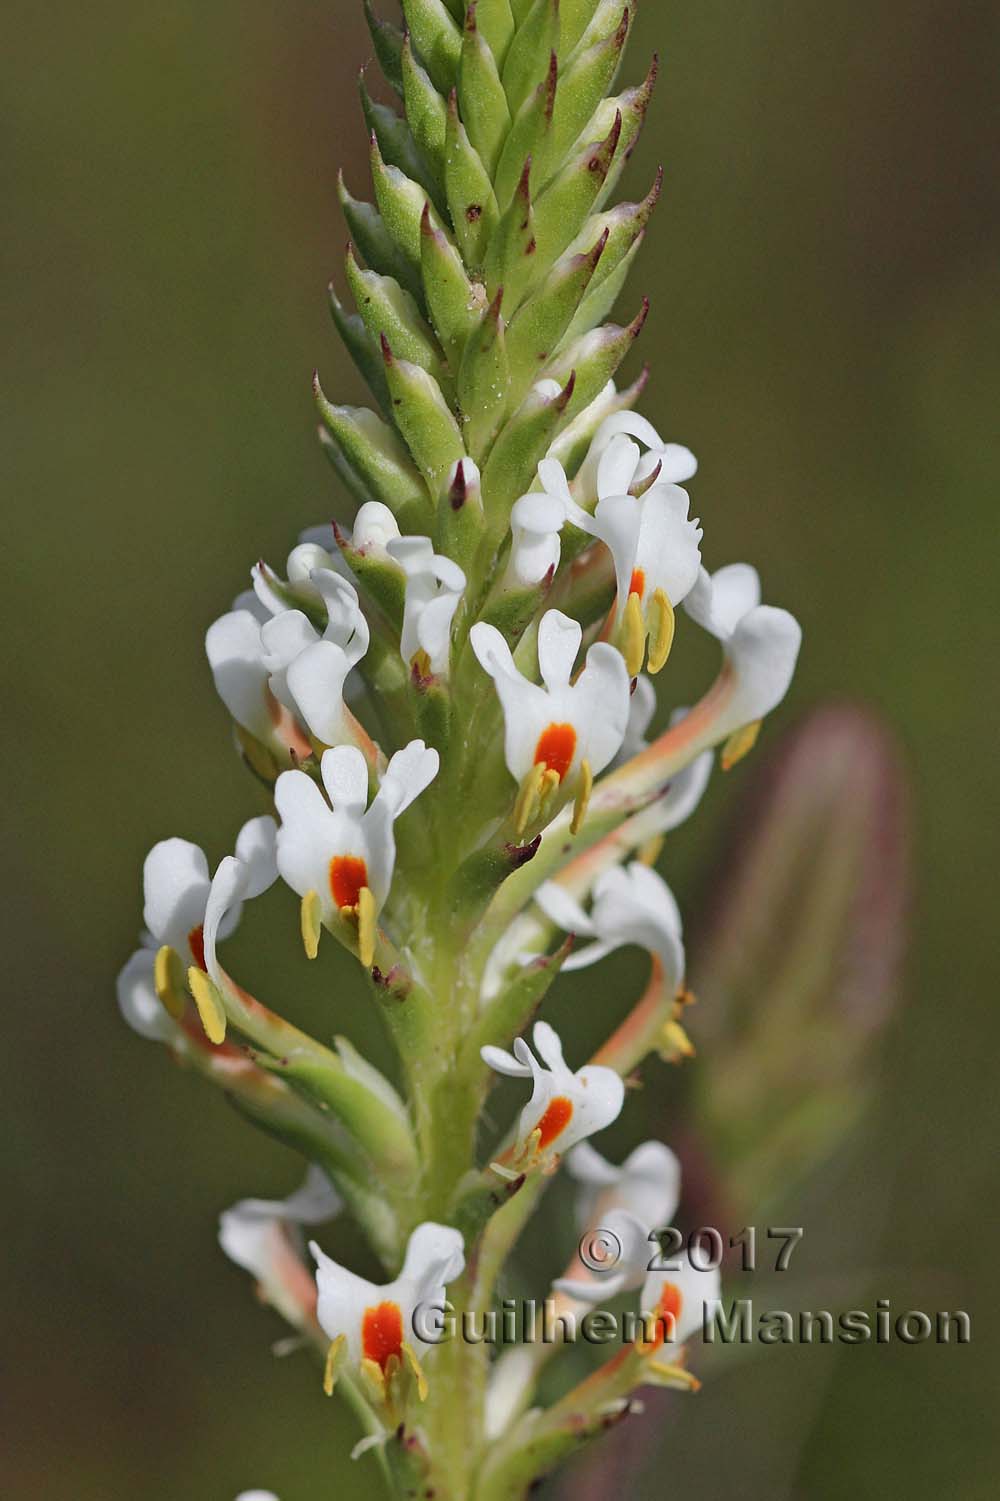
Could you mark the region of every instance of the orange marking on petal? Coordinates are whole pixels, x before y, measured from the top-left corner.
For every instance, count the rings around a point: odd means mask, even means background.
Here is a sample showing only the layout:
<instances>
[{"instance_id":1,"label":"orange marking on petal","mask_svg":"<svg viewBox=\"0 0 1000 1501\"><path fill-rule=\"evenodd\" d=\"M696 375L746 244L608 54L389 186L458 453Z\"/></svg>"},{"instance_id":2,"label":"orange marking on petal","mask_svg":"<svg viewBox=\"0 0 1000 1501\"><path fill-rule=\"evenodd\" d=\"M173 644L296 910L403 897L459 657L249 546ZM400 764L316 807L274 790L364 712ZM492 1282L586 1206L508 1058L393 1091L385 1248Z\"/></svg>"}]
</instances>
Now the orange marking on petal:
<instances>
[{"instance_id":1,"label":"orange marking on petal","mask_svg":"<svg viewBox=\"0 0 1000 1501\"><path fill-rule=\"evenodd\" d=\"M535 749L534 763L544 765L547 769L556 773L561 782L566 775L572 762L577 742L577 733L575 727L568 723L554 723L547 726L540 736Z\"/></svg>"},{"instance_id":2,"label":"orange marking on petal","mask_svg":"<svg viewBox=\"0 0 1000 1501\"><path fill-rule=\"evenodd\" d=\"M202 970L206 970L203 925L199 924L188 933L188 944L196 966Z\"/></svg>"},{"instance_id":3,"label":"orange marking on petal","mask_svg":"<svg viewBox=\"0 0 1000 1501\"><path fill-rule=\"evenodd\" d=\"M564 1096L556 1096L552 1100L535 1128L540 1134L539 1149L544 1150L560 1135L572 1119L574 1108L571 1100Z\"/></svg>"},{"instance_id":4,"label":"orange marking on petal","mask_svg":"<svg viewBox=\"0 0 1000 1501\"><path fill-rule=\"evenodd\" d=\"M335 904L341 909L358 907L360 889L369 885L366 863L362 858L355 856L335 856L330 860L329 873L330 886Z\"/></svg>"},{"instance_id":5,"label":"orange marking on petal","mask_svg":"<svg viewBox=\"0 0 1000 1501\"><path fill-rule=\"evenodd\" d=\"M643 569L637 568L632 571L629 589L629 594L636 594L641 600L644 596L646 584L645 573Z\"/></svg>"},{"instance_id":6,"label":"orange marking on petal","mask_svg":"<svg viewBox=\"0 0 1000 1501\"><path fill-rule=\"evenodd\" d=\"M365 1309L362 1320L362 1347L364 1357L375 1362L384 1371L390 1356L402 1357L403 1329L402 1314L399 1305L391 1301L385 1301L375 1306Z\"/></svg>"},{"instance_id":7,"label":"orange marking on petal","mask_svg":"<svg viewBox=\"0 0 1000 1501\"><path fill-rule=\"evenodd\" d=\"M680 1289L674 1284L667 1282L661 1292L657 1308L657 1327L654 1339L654 1348L659 1348L667 1338L674 1339L683 1304L683 1297Z\"/></svg>"}]
</instances>

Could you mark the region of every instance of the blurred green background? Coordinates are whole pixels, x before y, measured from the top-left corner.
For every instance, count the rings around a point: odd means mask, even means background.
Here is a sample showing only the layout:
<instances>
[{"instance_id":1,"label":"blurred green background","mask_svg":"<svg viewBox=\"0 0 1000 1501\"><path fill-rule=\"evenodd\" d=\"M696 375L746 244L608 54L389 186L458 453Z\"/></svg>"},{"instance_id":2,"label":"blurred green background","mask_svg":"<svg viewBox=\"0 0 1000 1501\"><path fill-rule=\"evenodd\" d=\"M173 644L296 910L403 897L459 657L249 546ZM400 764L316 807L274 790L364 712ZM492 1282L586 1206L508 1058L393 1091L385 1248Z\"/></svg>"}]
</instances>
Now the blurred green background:
<instances>
[{"instance_id":1,"label":"blurred green background","mask_svg":"<svg viewBox=\"0 0 1000 1501\"><path fill-rule=\"evenodd\" d=\"M302 1356L275 1365L267 1349L280 1327L214 1245L215 1214L240 1195L288 1191L299 1168L118 1023L112 982L140 927L139 864L152 841L176 833L201 841L215 861L260 801L235 761L202 655L203 630L239 589L258 554L281 563L299 528L328 516L331 479L315 442L308 376L319 365L327 392L361 395L326 319L324 290L346 239L333 194L337 164L360 191L365 147L353 80L369 49L356 0L37 7L15 0L7 20L4 281L5 594L5 971L3 1190L9 1267L0 1285L8 1435L0 1464L4 1497L229 1500L242 1486L269 1485L286 1501L366 1495L372 1476L345 1461L353 1435ZM625 186L640 194L662 160L667 192L628 298L654 297L642 351L654 370L644 407L667 437L690 443L702 460L694 490L713 566L746 555L760 564L768 597L800 615L807 641L793 696L764 739L809 705L847 694L873 703L895 729L911 772L918 852L912 959L867 1127L792 1210L806 1227L801 1273L836 1266L838 1245L872 1273L867 1299L971 1311L972 1347L776 1351L723 1375L685 1409L636 1494L660 1495L675 1485L747 1499L996 1496L995 1362L988 1358L997 1219L996 867L984 863L995 803L996 600L986 583L996 544L998 315L997 15L991 6L922 0L664 5L648 0L629 59L633 77L658 47L665 65L652 117ZM705 887L719 824L739 800L742 770L714 786L704 816L675 836L665 867L687 910ZM238 942L265 996L285 972L303 976L287 894L273 892ZM368 1038L360 993L331 953L290 1007L316 1024ZM712 670L712 654L687 631L665 691L681 700ZM661 1068L615 1147L637 1138L677 1078ZM585 1031L618 978L640 973L630 956L591 984ZM330 1249L357 1251L339 1228Z\"/></svg>"}]
</instances>

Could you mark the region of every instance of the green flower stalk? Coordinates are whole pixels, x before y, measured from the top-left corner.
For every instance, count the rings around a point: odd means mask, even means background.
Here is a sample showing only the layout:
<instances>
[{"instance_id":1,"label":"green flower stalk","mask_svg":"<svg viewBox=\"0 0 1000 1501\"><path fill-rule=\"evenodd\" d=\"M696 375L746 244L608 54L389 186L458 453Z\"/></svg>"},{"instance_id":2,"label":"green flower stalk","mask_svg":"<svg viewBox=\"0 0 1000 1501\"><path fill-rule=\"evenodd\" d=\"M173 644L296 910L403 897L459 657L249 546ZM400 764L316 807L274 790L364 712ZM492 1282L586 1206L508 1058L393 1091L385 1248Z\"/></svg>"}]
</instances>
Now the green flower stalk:
<instances>
[{"instance_id":1,"label":"green flower stalk","mask_svg":"<svg viewBox=\"0 0 1000 1501\"><path fill-rule=\"evenodd\" d=\"M144 867L146 935L118 981L125 1019L222 1088L248 1120L297 1149L311 1165L305 1188L283 1203L245 1201L222 1217L222 1246L323 1359L325 1389L349 1400L392 1494L489 1501L512 1498L630 1409L644 1384L694 1389L685 1354L719 1285L717 1271L650 1269L650 1235L676 1208L677 1160L654 1142L616 1169L587 1143L622 1111L625 1079L654 1054L677 1061L691 1052L683 1024L685 958L678 906L653 866L664 835L695 810L719 746L725 768L745 755L791 683L801 635L791 615L761 604L758 575L744 563L707 573L685 490L696 461L634 411L645 380L620 390L614 379L645 324L648 302L621 324L610 319L647 231L661 179L637 203L612 200L651 103L657 62L638 84L617 83L635 13L615 0L403 0L403 27L365 10L394 107L376 100L363 73L360 99L370 138L371 202L339 186L351 238L344 271L353 311L331 290L332 319L372 393L371 408L336 405L315 380L321 442L343 488L334 525L303 532L283 572L258 562L249 591L207 631L206 653L241 755L269 800L213 874L199 848L178 838L156 844ZM563 1163L580 1183L580 1225L613 1236L615 1265L570 1263L550 1307L573 1317L621 1292L634 1304L632 1331L590 1377L546 1409L534 1405L540 1370L561 1351L525 1342L492 1360L483 1343L440 1336L451 1315L483 1320L522 1228ZM224 968L221 952L245 906L280 878L296 896L306 963L331 937L355 955L399 1060L391 1082L343 1038L320 1041L262 1003ZM539 1014L552 981L629 943L650 954L649 986L594 1058L566 1063L561 1040ZM718 680L655 741L645 740L655 701L649 678L669 663L680 605L723 649ZM354 1276L302 1236L341 1209L355 1217L386 1270L381 1286ZM497 1073L529 1086L507 1136L489 1142L483 1111Z\"/></svg>"}]
</instances>

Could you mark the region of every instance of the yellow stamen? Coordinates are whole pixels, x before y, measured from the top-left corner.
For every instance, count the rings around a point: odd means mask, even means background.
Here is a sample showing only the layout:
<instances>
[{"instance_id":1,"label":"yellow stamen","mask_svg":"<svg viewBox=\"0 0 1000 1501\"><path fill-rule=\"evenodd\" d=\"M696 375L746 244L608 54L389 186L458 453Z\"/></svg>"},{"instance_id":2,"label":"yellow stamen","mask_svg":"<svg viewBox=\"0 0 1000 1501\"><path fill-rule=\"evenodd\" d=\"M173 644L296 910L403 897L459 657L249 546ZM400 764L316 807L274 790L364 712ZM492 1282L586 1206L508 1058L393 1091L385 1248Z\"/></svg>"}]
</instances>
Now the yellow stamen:
<instances>
[{"instance_id":1,"label":"yellow stamen","mask_svg":"<svg viewBox=\"0 0 1000 1501\"><path fill-rule=\"evenodd\" d=\"M758 720L735 732L726 743L722 751L721 762L723 771L728 771L752 751L760 734L762 722Z\"/></svg>"},{"instance_id":2,"label":"yellow stamen","mask_svg":"<svg viewBox=\"0 0 1000 1501\"><path fill-rule=\"evenodd\" d=\"M411 660L411 670L424 680L432 676L431 663L428 653L424 650L420 648L414 655Z\"/></svg>"},{"instance_id":3,"label":"yellow stamen","mask_svg":"<svg viewBox=\"0 0 1000 1501\"><path fill-rule=\"evenodd\" d=\"M182 1020L186 1007L185 979L183 964L177 951L168 945L163 945L157 952L154 965L154 984L157 996L167 1012L175 1021Z\"/></svg>"},{"instance_id":4,"label":"yellow stamen","mask_svg":"<svg viewBox=\"0 0 1000 1501\"><path fill-rule=\"evenodd\" d=\"M645 1379L653 1378L653 1384L666 1387L694 1392L698 1392L701 1388L700 1381L680 1365L667 1365L651 1360L646 1364Z\"/></svg>"},{"instance_id":5,"label":"yellow stamen","mask_svg":"<svg viewBox=\"0 0 1000 1501\"><path fill-rule=\"evenodd\" d=\"M645 654L646 629L643 619L640 598L633 592L628 598L624 612L621 636L621 647L629 675L634 678L641 670Z\"/></svg>"},{"instance_id":6,"label":"yellow stamen","mask_svg":"<svg viewBox=\"0 0 1000 1501\"><path fill-rule=\"evenodd\" d=\"M374 963L376 932L376 920L375 901L371 888L364 886L359 890L357 907L359 944L359 957L365 968L370 969Z\"/></svg>"},{"instance_id":7,"label":"yellow stamen","mask_svg":"<svg viewBox=\"0 0 1000 1501\"><path fill-rule=\"evenodd\" d=\"M195 1002L203 1029L209 1041L215 1045L219 1045L224 1041L226 1033L226 1017L222 997L217 987L208 974L195 966L191 966L188 971L188 984Z\"/></svg>"},{"instance_id":8,"label":"yellow stamen","mask_svg":"<svg viewBox=\"0 0 1000 1501\"><path fill-rule=\"evenodd\" d=\"M516 1180L521 1174L498 1161L495 1161L490 1164L491 1170L505 1181L512 1182Z\"/></svg>"},{"instance_id":9,"label":"yellow stamen","mask_svg":"<svg viewBox=\"0 0 1000 1501\"><path fill-rule=\"evenodd\" d=\"M514 825L517 836L521 836L535 816L540 791L545 772L544 766L536 762L522 781L514 807Z\"/></svg>"},{"instance_id":10,"label":"yellow stamen","mask_svg":"<svg viewBox=\"0 0 1000 1501\"><path fill-rule=\"evenodd\" d=\"M675 613L671 603L664 590L657 588L654 593L650 607L651 623L651 638L648 663L650 674L656 674L663 668L670 654L674 638L676 624Z\"/></svg>"},{"instance_id":11,"label":"yellow stamen","mask_svg":"<svg viewBox=\"0 0 1000 1501\"><path fill-rule=\"evenodd\" d=\"M664 1062L679 1063L682 1059L694 1057L696 1051L687 1033L677 1020L671 1020L663 1026L656 1049Z\"/></svg>"},{"instance_id":12,"label":"yellow stamen","mask_svg":"<svg viewBox=\"0 0 1000 1501\"><path fill-rule=\"evenodd\" d=\"M561 778L559 772L550 768L546 768L542 777L539 793L539 815L544 814L548 803L561 784Z\"/></svg>"},{"instance_id":13,"label":"yellow stamen","mask_svg":"<svg viewBox=\"0 0 1000 1501\"><path fill-rule=\"evenodd\" d=\"M328 1349L325 1364L323 1380L323 1391L327 1396L331 1396L335 1387L339 1368L342 1363L346 1348L346 1336L342 1334L332 1341Z\"/></svg>"},{"instance_id":14,"label":"yellow stamen","mask_svg":"<svg viewBox=\"0 0 1000 1501\"><path fill-rule=\"evenodd\" d=\"M665 845L665 836L660 835L654 837L641 847L637 853L637 858L639 862L651 868L655 866Z\"/></svg>"},{"instance_id":15,"label":"yellow stamen","mask_svg":"<svg viewBox=\"0 0 1000 1501\"><path fill-rule=\"evenodd\" d=\"M386 1377L378 1363L368 1358L363 1358L360 1365L361 1383L374 1403L381 1405L385 1403L387 1394L386 1388L387 1384Z\"/></svg>"},{"instance_id":16,"label":"yellow stamen","mask_svg":"<svg viewBox=\"0 0 1000 1501\"><path fill-rule=\"evenodd\" d=\"M422 1403L426 1400L428 1392L428 1386L425 1374L419 1361L410 1345L404 1341L402 1349L405 1365L409 1369L415 1380L418 1398Z\"/></svg>"},{"instance_id":17,"label":"yellow stamen","mask_svg":"<svg viewBox=\"0 0 1000 1501\"><path fill-rule=\"evenodd\" d=\"M581 827L587 812L593 787L593 774L588 760L584 759L581 764L579 781L570 828L571 835L576 835Z\"/></svg>"},{"instance_id":18,"label":"yellow stamen","mask_svg":"<svg viewBox=\"0 0 1000 1501\"><path fill-rule=\"evenodd\" d=\"M315 889L311 889L302 897L300 913L300 923L302 940L307 958L313 961L317 956L321 933L321 905L319 895Z\"/></svg>"}]
</instances>

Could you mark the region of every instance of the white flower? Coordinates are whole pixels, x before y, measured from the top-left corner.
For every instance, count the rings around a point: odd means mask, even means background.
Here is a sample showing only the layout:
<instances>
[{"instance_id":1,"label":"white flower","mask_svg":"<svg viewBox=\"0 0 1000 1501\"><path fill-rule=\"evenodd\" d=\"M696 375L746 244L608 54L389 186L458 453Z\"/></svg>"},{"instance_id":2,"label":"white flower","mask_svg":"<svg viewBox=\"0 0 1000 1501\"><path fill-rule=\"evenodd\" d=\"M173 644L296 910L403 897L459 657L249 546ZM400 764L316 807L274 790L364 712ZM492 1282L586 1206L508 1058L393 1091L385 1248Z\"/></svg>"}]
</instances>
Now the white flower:
<instances>
[{"instance_id":1,"label":"white flower","mask_svg":"<svg viewBox=\"0 0 1000 1501\"><path fill-rule=\"evenodd\" d=\"M688 493L662 479L662 463L646 476L647 465L637 444L619 430L602 449L596 469L597 505L592 515L574 496L561 465L549 457L538 468L545 491L566 507L567 519L608 546L615 566L617 591L616 622L631 675L635 675L643 664L646 636L651 636L650 671L661 670L673 640L674 611L695 584L700 566L701 525L690 518ZM624 412L610 422L633 416Z\"/></svg>"},{"instance_id":2,"label":"white flower","mask_svg":"<svg viewBox=\"0 0 1000 1501\"><path fill-rule=\"evenodd\" d=\"M714 753L710 749L702 752L672 778L663 793L629 821L633 845L638 848L678 827L689 819L697 809L707 789L714 762ZM630 743L631 755L638 755L649 746L644 736L652 715L652 705L647 716L647 704L636 704L638 692L633 696L633 709L625 745ZM678 708L670 717L670 726L675 727L689 714L688 708ZM648 680L640 677L639 686Z\"/></svg>"},{"instance_id":3,"label":"white flower","mask_svg":"<svg viewBox=\"0 0 1000 1501\"><path fill-rule=\"evenodd\" d=\"M591 511L605 495L626 493L635 487L646 485L652 480L672 485L678 485L693 477L697 470L697 461L689 449L679 444L665 443L647 419L631 411L620 411L605 418L597 429L587 455L576 476L573 487L576 498L585 509ZM636 447L627 464L620 448L617 459L605 463L609 450L623 436L637 440L647 449L644 454Z\"/></svg>"},{"instance_id":4,"label":"white flower","mask_svg":"<svg viewBox=\"0 0 1000 1501\"><path fill-rule=\"evenodd\" d=\"M718 1268L703 1269L694 1263L697 1251L690 1255L687 1247L671 1258L656 1257L654 1245L651 1260L671 1262L667 1268L647 1272L640 1300L640 1313L655 1317L658 1326L653 1336L654 1350L665 1344L676 1347L682 1345L703 1329L706 1306L711 1307L721 1296L721 1280Z\"/></svg>"},{"instance_id":5,"label":"white flower","mask_svg":"<svg viewBox=\"0 0 1000 1501\"><path fill-rule=\"evenodd\" d=\"M321 635L302 611L284 609L261 627L261 640L269 673L269 687L275 698L293 713L299 713L318 740L328 745L349 738L343 695L347 676L367 652L370 640L369 628L353 585L330 569L313 569L309 580L326 607L327 623Z\"/></svg>"},{"instance_id":6,"label":"white flower","mask_svg":"<svg viewBox=\"0 0 1000 1501\"><path fill-rule=\"evenodd\" d=\"M335 537L344 541L356 552L384 561L388 560L387 544L401 535L394 513L382 502L370 501L362 504L355 515L353 526L349 532L340 527L333 528ZM309 528L300 535L299 547L311 544L325 548L328 544L331 528L329 524L324 527ZM339 560L339 552L330 556ZM341 558L339 566L344 566ZM336 562L329 566L338 566Z\"/></svg>"},{"instance_id":7,"label":"white flower","mask_svg":"<svg viewBox=\"0 0 1000 1501\"><path fill-rule=\"evenodd\" d=\"M543 492L525 494L513 506L510 519L512 537L511 548L503 583L507 589L524 589L537 586L558 568L561 555L560 533L567 520L567 508L561 497Z\"/></svg>"},{"instance_id":8,"label":"white flower","mask_svg":"<svg viewBox=\"0 0 1000 1501\"><path fill-rule=\"evenodd\" d=\"M538 768L552 775L558 788L569 792L586 767L585 776L594 777L608 765L622 744L629 715L629 677L620 652L604 642L590 646L584 668L574 683L570 681L582 637L581 625L552 609L543 616L538 633L538 657L543 686L532 683L517 670L507 643L496 628L482 621L473 626L469 639L480 663L494 680L505 718L505 764L520 784Z\"/></svg>"},{"instance_id":9,"label":"white flower","mask_svg":"<svg viewBox=\"0 0 1000 1501\"><path fill-rule=\"evenodd\" d=\"M615 867L602 873L594 883L592 908L589 916L570 893L556 882L544 883L534 897L546 916L565 931L595 940L584 948L573 951L562 967L566 971L587 967L627 944L637 944L660 958L667 986L676 991L682 982L685 963L680 912L668 885L657 873L639 861L624 867Z\"/></svg>"},{"instance_id":10,"label":"white flower","mask_svg":"<svg viewBox=\"0 0 1000 1501\"><path fill-rule=\"evenodd\" d=\"M172 838L156 844L145 860L143 872L145 934L141 938L142 947L133 954L119 975L117 984L118 1002L124 1018L133 1029L152 1040L165 1041L173 1035L173 1025L159 999L156 987L156 954L166 947L178 956L183 969L190 965L206 969L205 928L212 886L207 859L200 847L184 839ZM274 853L275 820L266 816L248 821L240 831L236 845L236 858L229 861L243 884L214 921L214 937L227 937L239 923L243 900L271 883L265 877L268 845Z\"/></svg>"},{"instance_id":11,"label":"white flower","mask_svg":"<svg viewBox=\"0 0 1000 1501\"><path fill-rule=\"evenodd\" d=\"M217 943L232 933L244 902L262 895L277 880L276 845L277 828L273 817L264 816L247 822L238 837L235 856L224 857L213 877L203 919L202 960L198 967L206 971L218 986L224 979L217 958Z\"/></svg>"},{"instance_id":12,"label":"white flower","mask_svg":"<svg viewBox=\"0 0 1000 1501\"><path fill-rule=\"evenodd\" d=\"M662 1141L650 1140L635 1148L619 1167L604 1159L589 1143L580 1143L567 1157L566 1168L578 1185L576 1206L578 1226L581 1231L604 1223L604 1216L614 1211L627 1211L651 1230L670 1227L680 1199L681 1177L680 1161Z\"/></svg>"},{"instance_id":13,"label":"white flower","mask_svg":"<svg viewBox=\"0 0 1000 1501\"><path fill-rule=\"evenodd\" d=\"M643 1286L651 1262L658 1252L654 1233L670 1225L678 1204L680 1191L680 1165L675 1155L661 1142L650 1141L635 1149L620 1167L615 1167L585 1142L576 1147L567 1159L567 1169L580 1185L576 1204L578 1229L584 1234L571 1273L553 1282L554 1290L582 1303L599 1304L626 1290L636 1291Z\"/></svg>"},{"instance_id":14,"label":"white flower","mask_svg":"<svg viewBox=\"0 0 1000 1501\"><path fill-rule=\"evenodd\" d=\"M519 1119L514 1161L535 1164L568 1151L579 1142L609 1125L619 1116L624 1100L624 1082L614 1070L598 1065L587 1065L574 1073L565 1063L560 1038L549 1024L539 1021L533 1026L533 1042L541 1064L523 1039L515 1039L512 1053L488 1045L480 1050L484 1061L497 1073L532 1080L533 1092Z\"/></svg>"},{"instance_id":15,"label":"white flower","mask_svg":"<svg viewBox=\"0 0 1000 1501\"><path fill-rule=\"evenodd\" d=\"M256 1489L255 1490L247 1491L240 1493L235 1499L235 1501L279 1501L279 1498L273 1492Z\"/></svg>"},{"instance_id":16,"label":"white flower","mask_svg":"<svg viewBox=\"0 0 1000 1501\"><path fill-rule=\"evenodd\" d=\"M702 568L695 586L684 605L689 616L723 643L726 666L712 698L712 736L716 742L756 724L783 700L793 677L801 641L801 627L787 611L762 605L759 575L747 564L732 564L710 575Z\"/></svg>"},{"instance_id":17,"label":"white flower","mask_svg":"<svg viewBox=\"0 0 1000 1501\"><path fill-rule=\"evenodd\" d=\"M312 1164L301 1187L284 1201L244 1199L222 1213L219 1222L219 1244L229 1259L255 1277L262 1297L296 1327L301 1328L312 1315L315 1304L315 1289L312 1276L302 1259L299 1226L323 1224L340 1213L341 1201L322 1169Z\"/></svg>"},{"instance_id":18,"label":"white flower","mask_svg":"<svg viewBox=\"0 0 1000 1501\"><path fill-rule=\"evenodd\" d=\"M439 764L438 752L415 739L391 758L371 807L368 803L368 766L360 750L344 745L324 752L320 772L329 802L309 775L297 770L281 774L275 786L275 801L281 820L277 841L277 865L285 882L303 898L318 903L319 920L332 928L340 917L356 916L362 926L363 962L374 932L365 930L382 909L389 894L395 862L394 822L435 778Z\"/></svg>"},{"instance_id":19,"label":"white flower","mask_svg":"<svg viewBox=\"0 0 1000 1501\"><path fill-rule=\"evenodd\" d=\"M428 1221L417 1227L410 1237L401 1273L393 1282L378 1286L348 1271L326 1256L314 1241L309 1247L317 1263L318 1306L317 1314L320 1325L331 1342L342 1341L343 1356L356 1369L366 1372L377 1384L391 1381L395 1369L401 1368L414 1351L433 1346L434 1341L426 1337L433 1326L434 1311L441 1313L447 1285L461 1275L465 1264L463 1238L458 1230Z\"/></svg>"},{"instance_id":20,"label":"white flower","mask_svg":"<svg viewBox=\"0 0 1000 1501\"><path fill-rule=\"evenodd\" d=\"M422 653L426 660L426 672L438 676L446 674L449 666L452 622L466 585L465 573L449 558L435 553L430 538L407 536L388 541L387 550L390 557L401 566L406 576L404 611L400 648L403 659L410 666Z\"/></svg>"},{"instance_id":21,"label":"white flower","mask_svg":"<svg viewBox=\"0 0 1000 1501\"><path fill-rule=\"evenodd\" d=\"M278 702L270 688L271 669L261 638L263 608L255 597L243 595L237 603L241 606L218 619L207 629L205 646L216 690L235 723L256 740L287 761L289 749L308 757L311 749L303 728L287 707Z\"/></svg>"}]
</instances>

